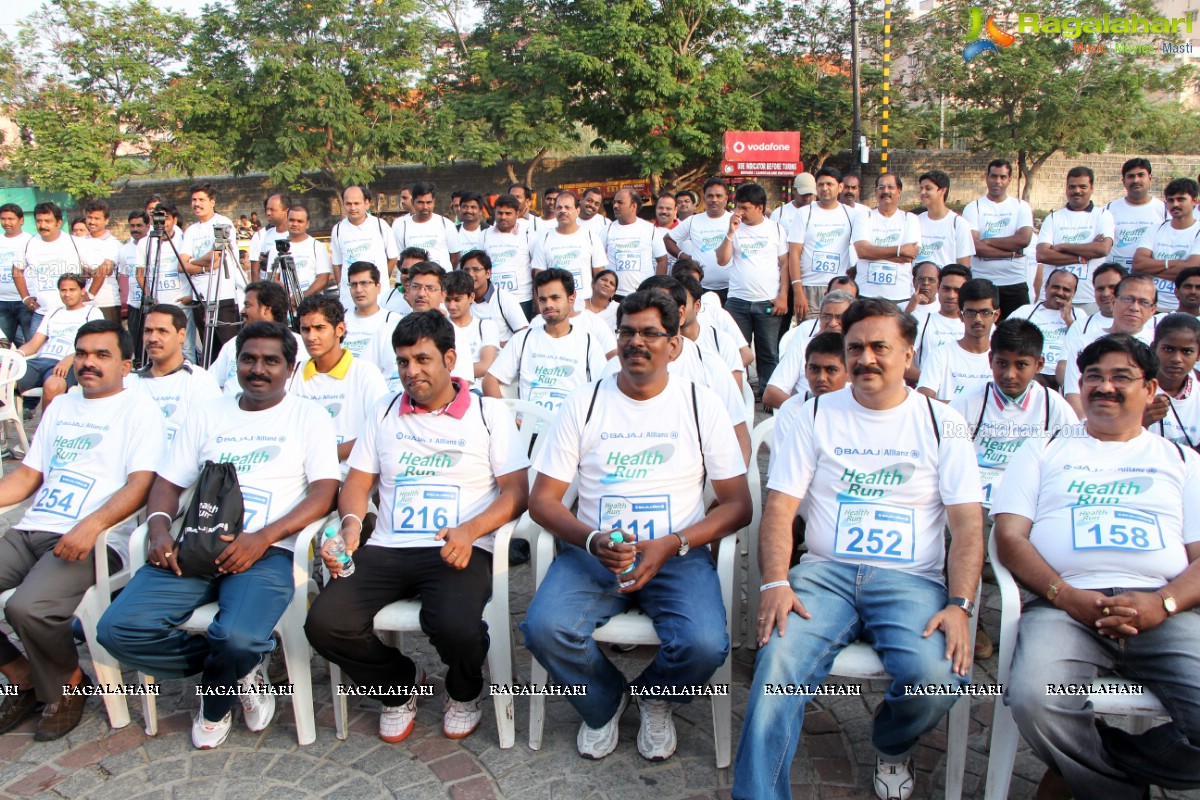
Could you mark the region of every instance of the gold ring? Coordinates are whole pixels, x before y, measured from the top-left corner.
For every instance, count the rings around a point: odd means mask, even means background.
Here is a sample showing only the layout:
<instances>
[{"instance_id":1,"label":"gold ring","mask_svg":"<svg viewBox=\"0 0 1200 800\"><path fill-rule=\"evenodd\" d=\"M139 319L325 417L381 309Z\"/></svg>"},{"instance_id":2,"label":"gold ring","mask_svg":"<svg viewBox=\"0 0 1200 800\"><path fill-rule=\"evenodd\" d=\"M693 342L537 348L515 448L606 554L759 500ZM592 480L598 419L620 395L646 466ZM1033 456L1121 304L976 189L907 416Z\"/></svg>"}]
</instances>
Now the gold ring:
<instances>
[{"instance_id":1,"label":"gold ring","mask_svg":"<svg viewBox=\"0 0 1200 800\"><path fill-rule=\"evenodd\" d=\"M176 556L175 555L173 551L168 551L163 555L168 558L172 557Z\"/></svg>"},{"instance_id":2,"label":"gold ring","mask_svg":"<svg viewBox=\"0 0 1200 800\"><path fill-rule=\"evenodd\" d=\"M1102 611L1105 616L1110 616L1110 608L1106 606L1107 607L1103 607Z\"/></svg>"},{"instance_id":3,"label":"gold ring","mask_svg":"<svg viewBox=\"0 0 1200 800\"><path fill-rule=\"evenodd\" d=\"M151 563L155 566L161 566L160 562L156 561L152 561Z\"/></svg>"}]
</instances>

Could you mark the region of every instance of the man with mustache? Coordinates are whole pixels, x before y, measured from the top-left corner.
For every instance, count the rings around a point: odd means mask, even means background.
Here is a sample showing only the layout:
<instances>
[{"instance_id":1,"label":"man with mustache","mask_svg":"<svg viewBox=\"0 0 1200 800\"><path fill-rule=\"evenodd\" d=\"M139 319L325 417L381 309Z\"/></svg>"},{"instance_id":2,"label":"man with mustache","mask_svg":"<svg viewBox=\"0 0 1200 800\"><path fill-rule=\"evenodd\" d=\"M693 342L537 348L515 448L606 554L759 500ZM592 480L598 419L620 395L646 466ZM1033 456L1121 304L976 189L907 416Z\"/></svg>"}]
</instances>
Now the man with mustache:
<instances>
[{"instance_id":1,"label":"man with mustache","mask_svg":"<svg viewBox=\"0 0 1200 800\"><path fill-rule=\"evenodd\" d=\"M54 202L43 202L34 207L34 217L38 236L29 238L13 264L13 281L22 302L33 312L29 330L36 331L43 317L51 311L62 306L58 291L58 279L62 274L73 273L82 274L85 265L78 245L69 232L62 231L62 209Z\"/></svg>"},{"instance_id":2,"label":"man with mustache","mask_svg":"<svg viewBox=\"0 0 1200 800\"><path fill-rule=\"evenodd\" d=\"M97 319L80 326L73 341L73 365L82 391L66 395L44 414L25 461L0 480L0 503L8 505L35 498L21 519L0 537L0 591L16 588L5 609L5 619L23 643L24 655L6 638L0 635L0 671L15 692L0 700L0 734L13 729L45 704L34 738L40 742L58 738L73 730L82 718L86 695L64 692L64 686L90 686L90 679L80 668L71 622L76 608L95 578L94 547L99 534L142 507L154 477L164 434L162 415L148 397L123 389L122 380L130 371L132 351L129 338L119 324ZM128 554L129 527L107 539L109 571L117 570Z\"/></svg>"},{"instance_id":3,"label":"man with mustache","mask_svg":"<svg viewBox=\"0 0 1200 800\"><path fill-rule=\"evenodd\" d=\"M876 178L877 209L867 211L867 223L862 232L862 238L853 244L859 259L854 276L863 296L884 298L899 304L906 301L913 293L911 266L919 253L922 239L920 224L916 216L897 207L904 187L902 179L895 173L884 173Z\"/></svg>"},{"instance_id":4,"label":"man with mustache","mask_svg":"<svg viewBox=\"0 0 1200 800\"><path fill-rule=\"evenodd\" d=\"M999 316L999 293L997 287L986 279L975 279L964 283L958 295L960 311L964 326L963 338L939 348L923 367L917 387L918 392L946 403L963 392L984 384L992 377L988 358L992 328Z\"/></svg>"},{"instance_id":5,"label":"man with mustache","mask_svg":"<svg viewBox=\"0 0 1200 800\"><path fill-rule=\"evenodd\" d=\"M577 389L561 407L534 464L537 474L528 505L534 521L560 539L561 549L520 626L528 648L557 684L585 684L587 694L568 698L582 718L576 745L583 758L602 759L616 750L619 724L631 693L637 698L641 717L637 751L649 761L665 760L675 753L677 739L672 719L673 691L704 685L729 654L725 612L709 543L733 532L750 521L751 505L744 467L727 413L711 391L670 373L667 367L680 350L680 304L662 291L637 291L622 302L618 324L620 374ZM630 608L636 602L651 619L662 642L652 663L630 683L604 654L591 632L614 615ZM578 480L578 516L563 499L569 485ZM706 512L705 479L711 482L718 504Z\"/></svg>"},{"instance_id":6,"label":"man with mustache","mask_svg":"<svg viewBox=\"0 0 1200 800\"><path fill-rule=\"evenodd\" d=\"M1127 160L1122 166L1121 173L1126 195L1107 204L1106 209L1114 219L1115 231L1110 260L1122 266L1127 270L1132 269L1133 258L1141 240L1147 232L1170 218L1163 200L1152 195L1152 166L1149 160L1140 157Z\"/></svg>"},{"instance_id":7,"label":"man with mustache","mask_svg":"<svg viewBox=\"0 0 1200 800\"><path fill-rule=\"evenodd\" d=\"M1025 319L1036 325L1042 333L1044 348L1043 357L1044 363L1036 379L1048 388L1057 391L1060 386L1056 378L1057 366L1061 359L1062 347L1069 330L1079 316L1073 302L1080 279L1074 271L1056 267L1047 278L1042 300L1015 310L1010 318Z\"/></svg>"},{"instance_id":8,"label":"man with mustache","mask_svg":"<svg viewBox=\"0 0 1200 800\"><path fill-rule=\"evenodd\" d=\"M1104 336L1083 349L1077 360L1086 422L1073 424L1053 438L1028 440L1011 459L992 506L999 559L1035 599L1024 606L1005 699L1025 740L1048 767L1037 796L1133 800L1147 796L1152 783L1183 790L1200 787L1200 661L1194 644L1200 637L1200 617L1188 612L1200 599L1200 460L1193 451L1143 429L1143 413L1156 394L1157 360L1149 347L1128 334ZM1170 710L1170 720L1139 735L1101 725L1083 688L1099 675L1111 673L1138 681Z\"/></svg>"},{"instance_id":9,"label":"man with mustache","mask_svg":"<svg viewBox=\"0 0 1200 800\"><path fill-rule=\"evenodd\" d=\"M1096 311L1090 278L1093 272L1105 262L1113 246L1115 223L1107 208L1097 207L1092 201L1094 173L1088 166L1076 166L1068 171L1066 182L1066 206L1051 213L1043 222L1039 231L1036 255L1039 266L1034 286L1041 281L1043 267L1068 270L1077 277L1078 290L1073 302L1089 313Z\"/></svg>"},{"instance_id":10,"label":"man with mustache","mask_svg":"<svg viewBox=\"0 0 1200 800\"><path fill-rule=\"evenodd\" d=\"M246 325L237 335L237 379L243 390L236 396L225 396L192 410L159 467L147 502L148 560L101 619L97 633L101 642L120 663L159 678L179 678L200 673L201 707L192 724L192 742L197 749L214 749L225 740L232 726L232 708L240 699L248 729L262 731L274 716L274 696L266 691L267 656L274 647L272 632L294 595L293 554L296 533L331 510L341 480L333 425L323 407L287 392L287 382L298 360L294 333L278 322L257 322ZM221 539L230 543L217 558L218 577L181 576L170 528L185 488L196 482L206 461L236 464L244 508L243 532ZM193 636L173 626L196 608L215 599L222 608L205 636Z\"/></svg>"},{"instance_id":11,"label":"man with mustache","mask_svg":"<svg viewBox=\"0 0 1200 800\"><path fill-rule=\"evenodd\" d=\"M593 276L605 267L607 263L604 241L605 226L586 228L577 223L580 213L577 197L573 191L563 190L556 199L556 209L557 227L546 231L535 237L531 250L531 266L534 277L541 271L551 268L564 269L573 276L577 297L578 307L582 308L582 303L591 297ZM651 232L649 224L642 220L647 235Z\"/></svg>"},{"instance_id":12,"label":"man with mustache","mask_svg":"<svg viewBox=\"0 0 1200 800\"><path fill-rule=\"evenodd\" d=\"M1179 307L1174 292L1174 279L1183 269L1200 266L1200 220L1196 219L1194 212L1200 193L1200 184L1189 178L1180 178L1169 182L1164 193L1169 219L1149 228L1135 250L1132 265L1133 272L1152 276L1160 297L1160 307L1165 311L1173 311Z\"/></svg>"},{"instance_id":13,"label":"man with mustache","mask_svg":"<svg viewBox=\"0 0 1200 800\"><path fill-rule=\"evenodd\" d=\"M246 286L242 315L246 324L263 321L286 323L290 300L281 285L271 281L257 281ZM241 391L237 376L237 340L232 340L223 346L208 370L226 395L235 395ZM293 332L301 367L307 357L300 334Z\"/></svg>"}]
</instances>

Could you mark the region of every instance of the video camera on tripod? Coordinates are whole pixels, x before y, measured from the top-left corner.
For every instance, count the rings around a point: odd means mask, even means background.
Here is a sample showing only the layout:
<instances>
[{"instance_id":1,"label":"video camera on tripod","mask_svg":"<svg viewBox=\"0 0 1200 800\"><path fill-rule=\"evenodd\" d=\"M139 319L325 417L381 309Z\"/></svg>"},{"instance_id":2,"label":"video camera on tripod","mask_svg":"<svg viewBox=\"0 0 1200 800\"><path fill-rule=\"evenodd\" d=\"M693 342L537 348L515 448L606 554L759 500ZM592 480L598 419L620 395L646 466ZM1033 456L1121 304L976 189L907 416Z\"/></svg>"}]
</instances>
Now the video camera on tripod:
<instances>
[{"instance_id":1,"label":"video camera on tripod","mask_svg":"<svg viewBox=\"0 0 1200 800\"><path fill-rule=\"evenodd\" d=\"M165 234L166 212L155 207L150 213L151 224L150 236L161 239Z\"/></svg>"},{"instance_id":2,"label":"video camera on tripod","mask_svg":"<svg viewBox=\"0 0 1200 800\"><path fill-rule=\"evenodd\" d=\"M299 320L297 314L299 306L304 298L303 291L296 272L295 260L290 251L290 242L286 239L275 240L277 255L272 268L268 276L269 280L281 283L289 299L289 326L294 330L298 330Z\"/></svg>"}]
</instances>

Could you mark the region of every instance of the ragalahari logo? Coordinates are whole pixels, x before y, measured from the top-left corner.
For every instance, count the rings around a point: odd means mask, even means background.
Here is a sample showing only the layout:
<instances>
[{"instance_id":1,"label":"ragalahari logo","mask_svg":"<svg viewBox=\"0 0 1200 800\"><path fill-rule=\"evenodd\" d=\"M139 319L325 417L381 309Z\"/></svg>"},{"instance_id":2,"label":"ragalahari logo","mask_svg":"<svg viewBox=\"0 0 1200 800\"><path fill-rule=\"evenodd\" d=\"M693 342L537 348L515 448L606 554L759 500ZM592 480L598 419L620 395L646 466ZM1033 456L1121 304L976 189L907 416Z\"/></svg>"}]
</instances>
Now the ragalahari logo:
<instances>
[{"instance_id":1,"label":"ragalahari logo","mask_svg":"<svg viewBox=\"0 0 1200 800\"><path fill-rule=\"evenodd\" d=\"M981 54L989 51L998 52L1000 48L1007 48L1015 42L1015 37L999 28L996 24L993 16L987 16L985 25L983 11L976 7L971 7L969 14L969 24L968 37L971 41L964 47L963 54L964 60L968 63Z\"/></svg>"}]
</instances>

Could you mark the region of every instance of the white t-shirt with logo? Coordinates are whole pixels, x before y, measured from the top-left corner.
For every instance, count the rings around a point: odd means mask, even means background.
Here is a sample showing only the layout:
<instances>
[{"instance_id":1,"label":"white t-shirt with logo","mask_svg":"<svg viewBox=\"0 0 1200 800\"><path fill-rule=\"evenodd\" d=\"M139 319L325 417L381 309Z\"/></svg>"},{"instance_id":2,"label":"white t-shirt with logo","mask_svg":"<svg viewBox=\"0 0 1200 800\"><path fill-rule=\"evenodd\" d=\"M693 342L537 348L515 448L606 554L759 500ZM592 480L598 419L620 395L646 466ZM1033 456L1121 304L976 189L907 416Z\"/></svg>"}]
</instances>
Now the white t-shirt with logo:
<instances>
[{"instance_id":1,"label":"white t-shirt with logo","mask_svg":"<svg viewBox=\"0 0 1200 800\"><path fill-rule=\"evenodd\" d=\"M460 378L470 387L475 383L474 366L480 360L482 348L488 346L499 348L499 336L495 322L489 319L477 319L472 316L464 327L452 322L455 334L457 360L452 375Z\"/></svg>"},{"instance_id":2,"label":"white t-shirt with logo","mask_svg":"<svg viewBox=\"0 0 1200 800\"><path fill-rule=\"evenodd\" d=\"M121 241L107 231L103 238L86 237L77 241L84 263L93 269L97 268L106 260L112 262L112 270L103 282L92 300L92 304L98 307L109 307L119 305L119 288L116 275L121 245ZM89 288L92 281L89 277Z\"/></svg>"},{"instance_id":3,"label":"white t-shirt with logo","mask_svg":"<svg viewBox=\"0 0 1200 800\"><path fill-rule=\"evenodd\" d=\"M989 383L960 394L950 401L950 407L959 412L968 424L967 435L972 436L982 488L984 508L989 508L1011 457L1026 440L1044 441L1063 427L1078 422L1074 411L1062 396L1035 382L1031 382L1020 404L1006 399L1002 405L994 390L994 384Z\"/></svg>"},{"instance_id":4,"label":"white t-shirt with logo","mask_svg":"<svg viewBox=\"0 0 1200 800\"><path fill-rule=\"evenodd\" d=\"M767 487L807 502L807 552L801 561L834 561L898 569L944 585L946 506L982 501L972 445L968 437L935 434L935 421L943 429L966 425L959 413L911 390L900 405L883 411L865 408L855 400L850 387L809 400L793 396L778 411Z\"/></svg>"},{"instance_id":5,"label":"white t-shirt with logo","mask_svg":"<svg viewBox=\"0 0 1200 800\"><path fill-rule=\"evenodd\" d=\"M1042 353L1045 363L1041 373L1047 375L1054 375L1059 361L1063 354L1063 349L1070 326L1064 321L1060 312L1049 308L1042 301L1035 304L1027 304L1013 311L1009 318L1025 319L1036 325L1043 334L1044 344ZM1079 315L1073 308L1071 313L1072 325Z\"/></svg>"},{"instance_id":6,"label":"white t-shirt with logo","mask_svg":"<svg viewBox=\"0 0 1200 800\"><path fill-rule=\"evenodd\" d=\"M1170 405L1164 418L1158 422L1149 426L1148 430L1184 447L1194 449L1200 446L1200 385L1192 375L1189 394L1183 399L1169 398ZM1159 386L1158 395L1165 394Z\"/></svg>"},{"instance_id":7,"label":"white t-shirt with logo","mask_svg":"<svg viewBox=\"0 0 1200 800\"><path fill-rule=\"evenodd\" d=\"M183 235L179 229L174 228L170 241L175 247L174 251L169 243L147 236L137 243L135 275L138 268L143 269L143 277L146 287L153 295L158 303L179 304L180 297L192 297L191 285L183 274L176 251L183 255ZM197 275L190 278L198 287L204 276ZM142 292L139 287L137 294L140 303ZM133 303L132 287L130 304ZM154 267L157 262L157 273Z\"/></svg>"},{"instance_id":8,"label":"white t-shirt with logo","mask_svg":"<svg viewBox=\"0 0 1200 800\"><path fill-rule=\"evenodd\" d=\"M605 346L586 324L572 324L570 333L557 338L551 337L544 327L531 327L515 335L493 363L488 372L502 384L518 382L518 396L553 411L557 409L574 388L599 378L605 367Z\"/></svg>"},{"instance_id":9,"label":"white t-shirt with logo","mask_svg":"<svg viewBox=\"0 0 1200 800\"><path fill-rule=\"evenodd\" d=\"M222 390L225 396L238 396L242 391L237 375L237 341L235 337L224 344L213 361L207 369ZM310 359L302 339L298 333L292 332L297 344L296 364L293 370L293 376Z\"/></svg>"},{"instance_id":10,"label":"white t-shirt with logo","mask_svg":"<svg viewBox=\"0 0 1200 800\"><path fill-rule=\"evenodd\" d=\"M885 260L871 261L859 259L856 279L861 296L884 298L898 302L907 299L913 294L912 263L897 263ZM884 215L876 208L869 212L864 236L857 239L867 241L875 246L893 248L908 244L920 245L922 241L921 227L916 215L898 209L889 217Z\"/></svg>"},{"instance_id":11,"label":"white t-shirt with logo","mask_svg":"<svg viewBox=\"0 0 1200 800\"><path fill-rule=\"evenodd\" d=\"M529 462L521 447L513 418L500 399L472 397L461 420L448 414L398 413L399 398L392 396L382 398L366 416L362 431L347 461L350 468L379 476L379 519L368 545L386 547L442 547L444 543L433 538L442 528L459 526L482 513L500 493L496 477L528 468ZM473 544L489 552L494 550L494 533L490 533Z\"/></svg>"},{"instance_id":12,"label":"white t-shirt with logo","mask_svg":"<svg viewBox=\"0 0 1200 800\"><path fill-rule=\"evenodd\" d=\"M731 213L725 212L718 217L711 217L705 212L693 214L666 234L679 245L681 252L686 253L702 267L704 275L702 285L704 289L719 290L728 288L729 284L728 268L717 265L716 250L721 244L728 231Z\"/></svg>"},{"instance_id":13,"label":"white t-shirt with logo","mask_svg":"<svg viewBox=\"0 0 1200 800\"><path fill-rule=\"evenodd\" d=\"M63 306L58 290L57 281L61 275L69 273L81 274L83 270L83 259L79 241L65 232L60 232L55 240L48 242L38 236L32 236L27 240L23 253L14 265L14 269L22 272L30 295L35 296L38 303L37 313L46 314L50 311Z\"/></svg>"},{"instance_id":14,"label":"white t-shirt with logo","mask_svg":"<svg viewBox=\"0 0 1200 800\"><path fill-rule=\"evenodd\" d=\"M28 510L14 528L22 530L64 534L70 532L77 523L103 506L115 493L126 485L131 474L139 472L155 472L158 468L165 435L163 417L151 399L139 393L123 391L108 397L88 400L81 392L70 392L58 398L44 413L23 465L40 473L43 479ZM129 527L111 534L107 544L118 553L124 562L128 562Z\"/></svg>"},{"instance_id":15,"label":"white t-shirt with logo","mask_svg":"<svg viewBox=\"0 0 1200 800\"><path fill-rule=\"evenodd\" d=\"M1043 221L1037 240L1038 244L1090 244L1100 235L1111 240L1115 238L1115 224L1112 216L1107 209L1093 205L1091 209L1084 211L1073 211L1064 207L1053 212ZM1074 264L1056 268L1070 270L1078 279L1078 286L1073 302L1082 305L1094 302L1094 289L1091 276L1098 267L1109 261L1109 256L1089 260L1087 264Z\"/></svg>"},{"instance_id":16,"label":"white t-shirt with logo","mask_svg":"<svg viewBox=\"0 0 1200 800\"><path fill-rule=\"evenodd\" d=\"M593 273L606 267L607 261L602 235L581 228L570 234L563 234L556 229L548 230L534 241L531 251L531 268L536 271L557 268L570 272L574 279L577 304L591 297ZM536 295L536 291L531 290L531 296Z\"/></svg>"},{"instance_id":17,"label":"white t-shirt with logo","mask_svg":"<svg viewBox=\"0 0 1200 800\"><path fill-rule=\"evenodd\" d=\"M24 257L25 246L34 237L23 231L19 231L16 235L11 237L4 235L0 236L0 302L13 301L20 301L21 297L15 286L12 276L14 265ZM34 291L33 286L28 286L30 292Z\"/></svg>"},{"instance_id":18,"label":"white t-shirt with logo","mask_svg":"<svg viewBox=\"0 0 1200 800\"><path fill-rule=\"evenodd\" d=\"M365 357L368 353L370 344L378 331L386 328L389 336L403 317L395 312L381 308L371 315L364 317L358 315L353 307L345 313L346 334L342 342L342 347L348 350L357 358Z\"/></svg>"},{"instance_id":19,"label":"white t-shirt with logo","mask_svg":"<svg viewBox=\"0 0 1200 800\"><path fill-rule=\"evenodd\" d=\"M668 364L668 371L674 378L692 382L711 389L721 401L734 426L746 422L746 406L741 391L723 359L701 348L694 342L686 337L681 337L681 354ZM604 378L614 377L620 372L621 366L619 357L608 361L602 374Z\"/></svg>"},{"instance_id":20,"label":"white t-shirt with logo","mask_svg":"<svg viewBox=\"0 0 1200 800\"><path fill-rule=\"evenodd\" d=\"M745 468L730 420L713 392L672 374L662 392L647 400L634 400L619 390L616 378L606 378L598 385L580 386L563 404L533 465L537 472L567 483L578 478L578 518L589 527L605 531L619 528L643 540L661 538L681 531L703 518L705 470L709 481L729 480L745 474Z\"/></svg>"},{"instance_id":21,"label":"white t-shirt with logo","mask_svg":"<svg viewBox=\"0 0 1200 800\"><path fill-rule=\"evenodd\" d=\"M528 326L529 322L519 302L513 295L493 284L490 298L485 300L477 295L471 309L473 317L484 319L490 319L497 325L501 345L506 344L516 332Z\"/></svg>"},{"instance_id":22,"label":"white t-shirt with logo","mask_svg":"<svg viewBox=\"0 0 1200 800\"><path fill-rule=\"evenodd\" d=\"M214 252L211 265L203 272L192 275L192 280L200 300L207 298L209 294L215 291L218 300L235 300L238 286L244 287L244 276L240 269L240 259L235 259L230 265L228 253L224 255L225 262L229 267L229 274L217 269L218 255ZM183 244L180 253L194 259L212 251L215 243L214 225L224 225L232 227L232 222L221 214L215 214L205 222L194 222L184 231Z\"/></svg>"},{"instance_id":23,"label":"white t-shirt with logo","mask_svg":"<svg viewBox=\"0 0 1200 800\"><path fill-rule=\"evenodd\" d=\"M780 224L765 219L756 226L743 221L732 237L733 256L728 265L729 275L729 296L750 302L770 302L775 300L780 293L781 275L780 258L786 258L788 251L787 232Z\"/></svg>"},{"instance_id":24,"label":"white t-shirt with logo","mask_svg":"<svg viewBox=\"0 0 1200 800\"><path fill-rule=\"evenodd\" d=\"M103 316L99 309L90 305L84 305L72 310L62 307L46 312L35 333L40 333L47 337L34 358L46 358L59 361L75 353L75 341L79 328L87 322L93 320L102 320Z\"/></svg>"},{"instance_id":25,"label":"white t-shirt with logo","mask_svg":"<svg viewBox=\"0 0 1200 800\"><path fill-rule=\"evenodd\" d=\"M990 351L979 353L970 353L955 341L938 348L923 364L917 388L925 388L935 392L937 399L948 401L963 393L985 384L993 378L989 358Z\"/></svg>"},{"instance_id":26,"label":"white t-shirt with logo","mask_svg":"<svg viewBox=\"0 0 1200 800\"><path fill-rule=\"evenodd\" d=\"M1174 228L1169 221L1152 227L1138 244L1137 249L1144 248L1151 251L1153 258L1182 262L1191 256L1200 252L1200 220L1195 220L1191 226L1182 230ZM1173 278L1169 280L1154 276L1154 281L1158 294L1158 310L1164 312L1174 311L1178 309L1178 301L1175 295Z\"/></svg>"},{"instance_id":27,"label":"white t-shirt with logo","mask_svg":"<svg viewBox=\"0 0 1200 800\"><path fill-rule=\"evenodd\" d=\"M411 214L400 217L392 223L392 232L395 238L397 247L400 252L409 247L416 247L426 250L430 260L440 265L447 271L453 269L451 255L461 253L461 247L458 229L449 219L435 213L425 222L417 223Z\"/></svg>"},{"instance_id":28,"label":"white t-shirt with logo","mask_svg":"<svg viewBox=\"0 0 1200 800\"><path fill-rule=\"evenodd\" d=\"M339 288L341 301L345 308L353 308L353 302L349 287L348 267L358 261L368 262L374 265L382 276L387 276L390 272L387 260L399 258L395 238L383 220L369 213L361 224L356 225L345 219L338 222L331 231L330 247L332 264L340 268Z\"/></svg>"},{"instance_id":29,"label":"white t-shirt with logo","mask_svg":"<svg viewBox=\"0 0 1200 800\"><path fill-rule=\"evenodd\" d=\"M483 239L486 228L481 224L479 228L474 231L471 231L460 225L456 228L462 255L477 249L483 249Z\"/></svg>"},{"instance_id":30,"label":"white t-shirt with logo","mask_svg":"<svg viewBox=\"0 0 1200 800\"><path fill-rule=\"evenodd\" d=\"M665 246L654 224L639 218L627 225L614 221L607 226L604 239L607 258L607 268L616 272L618 279L617 294L624 296L634 292L645 278L655 275L657 270L657 259L667 256Z\"/></svg>"},{"instance_id":31,"label":"white t-shirt with logo","mask_svg":"<svg viewBox=\"0 0 1200 800\"><path fill-rule=\"evenodd\" d=\"M510 294L519 302L524 302L532 299L531 247L532 243L532 233L518 225L507 233L500 231L498 227L492 226L486 230L482 238L482 248L491 258L493 266L491 274L492 284Z\"/></svg>"},{"instance_id":32,"label":"white t-shirt with logo","mask_svg":"<svg viewBox=\"0 0 1200 800\"><path fill-rule=\"evenodd\" d=\"M254 533L288 514L306 496L309 484L317 480L341 480L333 425L324 409L313 403L286 393L278 404L262 411L246 411L240 408L236 397L225 397L193 408L159 468L160 476L178 486L188 487L194 483L206 461L235 464L243 497L245 533ZM293 551L296 538L295 533L274 545Z\"/></svg>"},{"instance_id":33,"label":"white t-shirt with logo","mask_svg":"<svg viewBox=\"0 0 1200 800\"><path fill-rule=\"evenodd\" d=\"M306 292L312 285L320 274L333 274L328 251L323 243L309 235L303 240L290 242L290 254L294 261L296 277L302 293ZM273 246L269 256L266 275L270 275L277 265L278 254Z\"/></svg>"},{"instance_id":34,"label":"white t-shirt with logo","mask_svg":"<svg viewBox=\"0 0 1200 800\"><path fill-rule=\"evenodd\" d=\"M857 260L857 254L853 247L854 241L863 239L868 223L866 214L839 203L835 209L824 209L815 202L801 209L789 230L788 242L803 245L800 262L802 285L825 287L832 278L846 274Z\"/></svg>"},{"instance_id":35,"label":"white t-shirt with logo","mask_svg":"<svg viewBox=\"0 0 1200 800\"><path fill-rule=\"evenodd\" d=\"M957 341L965 336L965 325L960 317L946 317L936 310L932 313L924 314L913 314L918 324L918 333L915 348L914 362L924 370L932 354Z\"/></svg>"},{"instance_id":36,"label":"white t-shirt with logo","mask_svg":"<svg viewBox=\"0 0 1200 800\"><path fill-rule=\"evenodd\" d=\"M1130 204L1126 198L1119 198L1109 203L1106 208L1114 219L1115 231L1113 248L1110 252L1109 260L1118 263L1132 271L1132 263L1135 252L1144 236L1170 217L1162 199L1151 197L1148 202L1140 205Z\"/></svg>"},{"instance_id":37,"label":"white t-shirt with logo","mask_svg":"<svg viewBox=\"0 0 1200 800\"><path fill-rule=\"evenodd\" d=\"M614 351L617 347L616 339L614 330L602 316L585 309L575 314L570 318L572 325L580 325L590 332L605 354ZM545 319L538 313L528 325L532 328L545 328ZM616 304L610 303L610 308Z\"/></svg>"},{"instance_id":38,"label":"white t-shirt with logo","mask_svg":"<svg viewBox=\"0 0 1200 800\"><path fill-rule=\"evenodd\" d=\"M979 231L981 239L1000 238L1015 235L1019 229L1033 226L1032 210L1028 202L1012 197L1007 197L998 204L984 196L970 203L963 209L962 216L975 230ZM1024 251L1020 251L1016 257L996 259L973 256L971 260L972 277L989 279L998 286L1004 286L1027 283L1028 273Z\"/></svg>"},{"instance_id":39,"label":"white t-shirt with logo","mask_svg":"<svg viewBox=\"0 0 1200 800\"><path fill-rule=\"evenodd\" d=\"M193 406L221 397L221 389L208 371L185 361L184 366L168 375L160 377L153 376L148 368L130 373L124 380L125 388L144 393L152 398L160 410L165 422L165 435L168 442L173 440Z\"/></svg>"},{"instance_id":40,"label":"white t-shirt with logo","mask_svg":"<svg viewBox=\"0 0 1200 800\"><path fill-rule=\"evenodd\" d=\"M974 256L976 251L970 225L952 210L947 210L946 215L938 220L931 219L927 211L920 214L917 218L921 233L920 251L913 264L929 261L937 264L939 268L957 262L962 256Z\"/></svg>"},{"instance_id":41,"label":"white t-shirt with logo","mask_svg":"<svg viewBox=\"0 0 1200 800\"><path fill-rule=\"evenodd\" d=\"M325 411L332 422L338 445L357 439L363 428L363 424L380 398L389 393L387 386L378 368L370 362L353 357L345 377L338 378L326 373L317 372L310 377L306 376L304 370L299 371L289 385L289 392L312 401Z\"/></svg>"},{"instance_id":42,"label":"white t-shirt with logo","mask_svg":"<svg viewBox=\"0 0 1200 800\"><path fill-rule=\"evenodd\" d=\"M136 280L137 258L137 242L131 238L122 244L118 254L117 268L120 274L126 276L128 280L128 305L135 308L140 306L142 298L142 290Z\"/></svg>"},{"instance_id":43,"label":"white t-shirt with logo","mask_svg":"<svg viewBox=\"0 0 1200 800\"><path fill-rule=\"evenodd\" d=\"M1011 513L1033 521L1029 539L1042 557L1070 585L1085 589L1111 588L1158 589L1189 566L1185 546L1200 539L1200 461L1195 454L1145 430L1129 441L1100 441L1087 434L1085 423L1076 423L1048 443L1033 440L1014 455L992 506L992 514Z\"/></svg>"}]
</instances>

